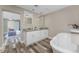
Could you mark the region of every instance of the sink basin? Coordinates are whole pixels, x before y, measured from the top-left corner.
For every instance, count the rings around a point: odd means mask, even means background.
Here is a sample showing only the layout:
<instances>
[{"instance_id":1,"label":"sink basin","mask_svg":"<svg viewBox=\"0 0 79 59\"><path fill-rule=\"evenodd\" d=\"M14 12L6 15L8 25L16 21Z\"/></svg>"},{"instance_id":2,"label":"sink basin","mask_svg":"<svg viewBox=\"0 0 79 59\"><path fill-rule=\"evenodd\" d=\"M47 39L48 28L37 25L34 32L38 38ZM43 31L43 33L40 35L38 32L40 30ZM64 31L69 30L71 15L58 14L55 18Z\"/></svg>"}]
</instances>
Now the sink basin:
<instances>
[{"instance_id":1,"label":"sink basin","mask_svg":"<svg viewBox=\"0 0 79 59\"><path fill-rule=\"evenodd\" d=\"M79 33L79 29L70 29L70 32L73 33Z\"/></svg>"}]
</instances>

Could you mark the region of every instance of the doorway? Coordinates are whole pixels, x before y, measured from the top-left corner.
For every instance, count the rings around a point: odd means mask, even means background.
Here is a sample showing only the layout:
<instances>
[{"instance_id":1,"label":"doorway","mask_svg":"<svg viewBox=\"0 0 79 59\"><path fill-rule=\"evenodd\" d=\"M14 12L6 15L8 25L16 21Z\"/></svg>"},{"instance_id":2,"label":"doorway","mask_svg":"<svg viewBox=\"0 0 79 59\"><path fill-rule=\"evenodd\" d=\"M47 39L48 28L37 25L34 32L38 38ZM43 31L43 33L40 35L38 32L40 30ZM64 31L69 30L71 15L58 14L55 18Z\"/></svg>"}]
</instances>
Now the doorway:
<instances>
[{"instance_id":1,"label":"doorway","mask_svg":"<svg viewBox=\"0 0 79 59\"><path fill-rule=\"evenodd\" d=\"M2 12L3 22L3 36L4 40L6 40L10 38L8 37L14 36L15 36L19 35L21 30L21 28L20 24L21 26L20 21L20 15L16 13L5 11ZM12 38L13 38L14 37L12 37ZM12 39L11 38L11 40L12 40Z\"/></svg>"}]
</instances>

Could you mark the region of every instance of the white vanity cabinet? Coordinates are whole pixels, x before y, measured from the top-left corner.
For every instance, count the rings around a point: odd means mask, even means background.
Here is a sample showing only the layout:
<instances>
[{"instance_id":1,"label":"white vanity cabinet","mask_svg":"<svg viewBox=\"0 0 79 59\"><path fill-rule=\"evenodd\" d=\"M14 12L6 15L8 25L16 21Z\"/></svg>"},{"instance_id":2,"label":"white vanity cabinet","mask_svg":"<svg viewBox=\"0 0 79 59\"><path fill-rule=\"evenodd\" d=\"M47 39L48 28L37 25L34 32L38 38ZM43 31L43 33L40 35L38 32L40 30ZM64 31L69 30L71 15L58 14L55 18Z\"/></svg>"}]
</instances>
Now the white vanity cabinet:
<instances>
[{"instance_id":1,"label":"white vanity cabinet","mask_svg":"<svg viewBox=\"0 0 79 59\"><path fill-rule=\"evenodd\" d=\"M27 44L25 45L29 45L34 43L38 41L40 41L48 37L48 30L38 30L40 31L35 31L27 32L26 37L26 42Z\"/></svg>"}]
</instances>

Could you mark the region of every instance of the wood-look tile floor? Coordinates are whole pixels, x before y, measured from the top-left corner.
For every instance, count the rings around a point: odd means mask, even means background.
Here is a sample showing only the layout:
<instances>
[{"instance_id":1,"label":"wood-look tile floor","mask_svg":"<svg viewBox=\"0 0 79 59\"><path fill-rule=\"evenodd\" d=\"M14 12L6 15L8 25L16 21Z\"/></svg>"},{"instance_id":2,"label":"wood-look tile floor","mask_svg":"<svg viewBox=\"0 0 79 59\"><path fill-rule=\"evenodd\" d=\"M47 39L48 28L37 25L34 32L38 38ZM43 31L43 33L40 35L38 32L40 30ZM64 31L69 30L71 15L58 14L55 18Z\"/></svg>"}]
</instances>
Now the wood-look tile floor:
<instances>
[{"instance_id":1,"label":"wood-look tile floor","mask_svg":"<svg viewBox=\"0 0 79 59\"><path fill-rule=\"evenodd\" d=\"M34 44L29 46L28 49L31 53L52 53L52 49L50 45L50 39L45 39L39 42L35 43Z\"/></svg>"},{"instance_id":2,"label":"wood-look tile floor","mask_svg":"<svg viewBox=\"0 0 79 59\"><path fill-rule=\"evenodd\" d=\"M10 50L12 51L7 51L7 53L52 53L53 52L51 47L50 44L50 39L47 38L43 40L33 44L27 47L26 46L26 51L22 52L21 51L17 52L16 49ZM4 53L6 53L5 51Z\"/></svg>"}]
</instances>

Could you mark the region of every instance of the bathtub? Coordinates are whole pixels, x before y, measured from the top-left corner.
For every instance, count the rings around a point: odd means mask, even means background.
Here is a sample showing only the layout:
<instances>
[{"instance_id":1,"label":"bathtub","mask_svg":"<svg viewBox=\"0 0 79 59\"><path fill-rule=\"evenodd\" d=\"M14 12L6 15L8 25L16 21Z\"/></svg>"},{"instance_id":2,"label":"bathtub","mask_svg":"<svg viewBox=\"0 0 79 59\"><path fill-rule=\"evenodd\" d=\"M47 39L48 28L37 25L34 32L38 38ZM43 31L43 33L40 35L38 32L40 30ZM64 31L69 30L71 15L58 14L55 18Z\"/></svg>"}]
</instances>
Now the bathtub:
<instances>
[{"instance_id":1,"label":"bathtub","mask_svg":"<svg viewBox=\"0 0 79 59\"><path fill-rule=\"evenodd\" d=\"M52 48L54 53L73 53L74 51L74 54L77 50L77 45L76 45L71 41L72 35L71 33L60 33L56 35L50 42L50 44Z\"/></svg>"}]
</instances>

